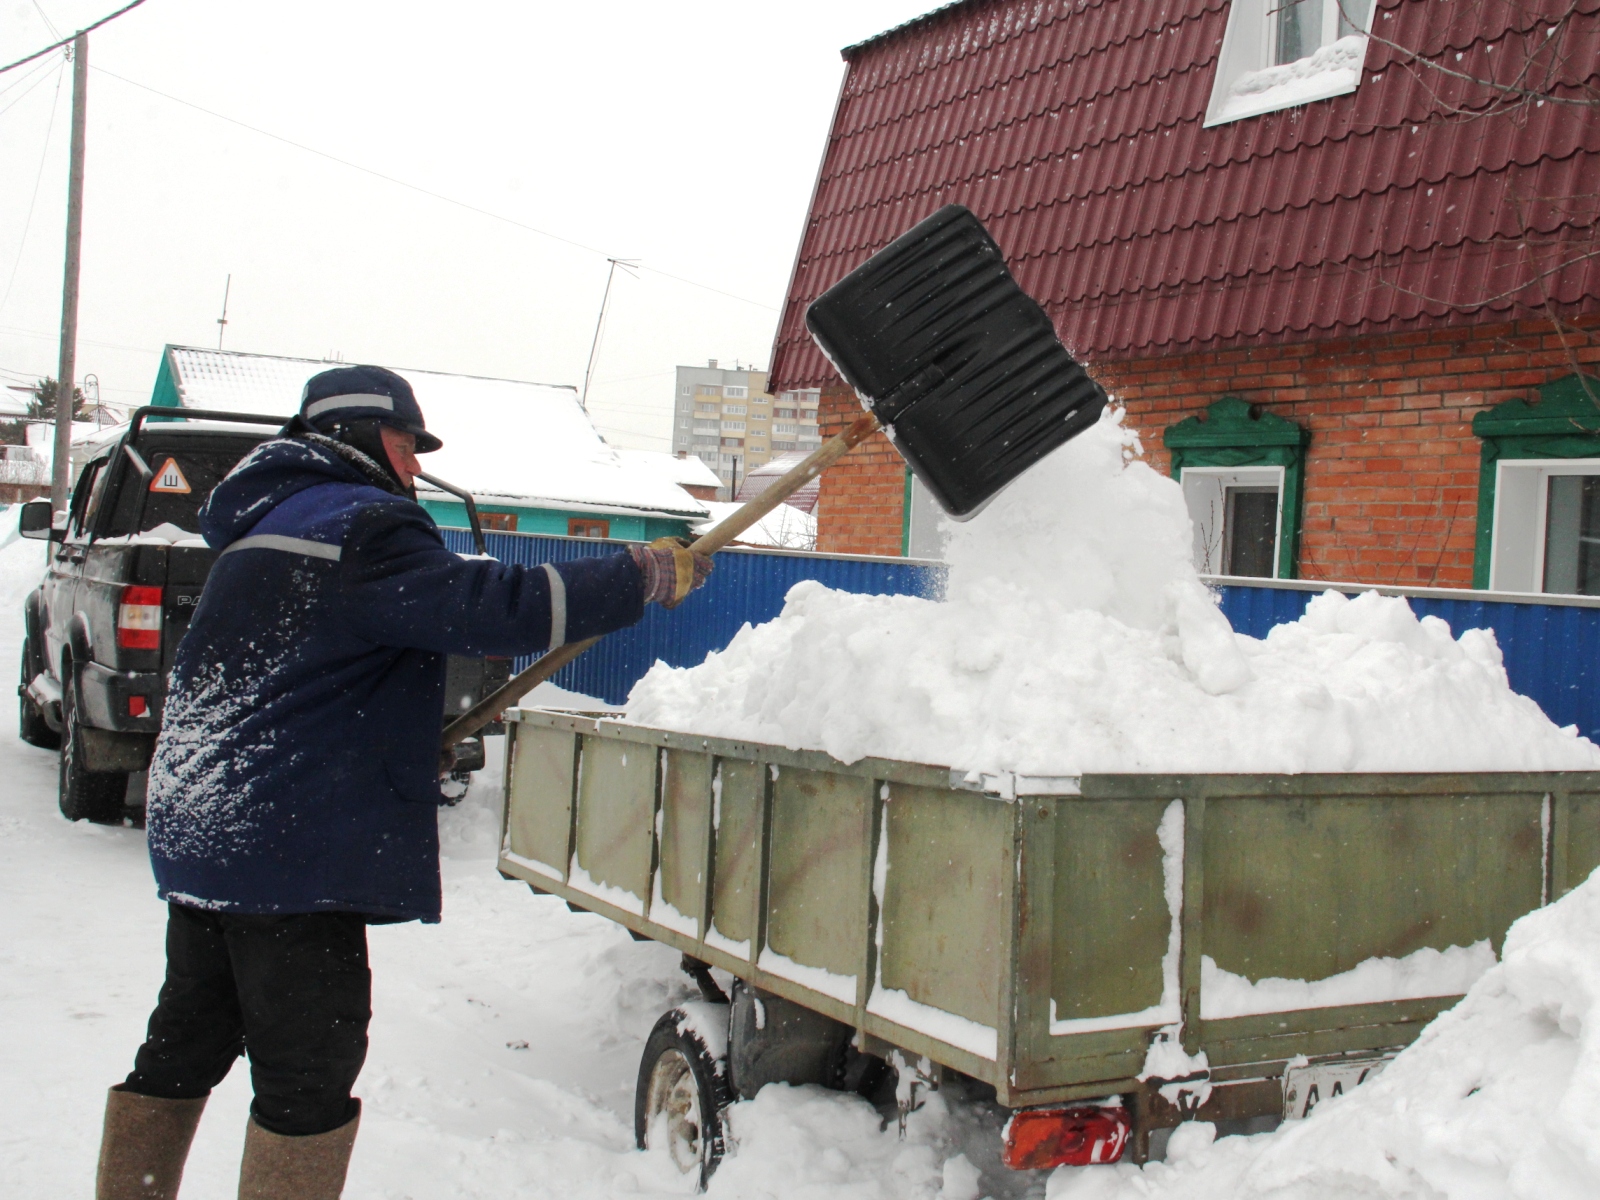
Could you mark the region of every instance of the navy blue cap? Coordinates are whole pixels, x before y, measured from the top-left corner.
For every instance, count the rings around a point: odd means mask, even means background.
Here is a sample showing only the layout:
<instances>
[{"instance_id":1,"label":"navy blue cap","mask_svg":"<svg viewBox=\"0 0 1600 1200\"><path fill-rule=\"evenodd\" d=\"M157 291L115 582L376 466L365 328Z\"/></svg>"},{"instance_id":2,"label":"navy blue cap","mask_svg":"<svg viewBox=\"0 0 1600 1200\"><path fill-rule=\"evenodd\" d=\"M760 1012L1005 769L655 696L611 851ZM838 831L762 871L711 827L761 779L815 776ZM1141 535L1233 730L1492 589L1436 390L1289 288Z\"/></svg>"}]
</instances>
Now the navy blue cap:
<instances>
[{"instance_id":1,"label":"navy blue cap","mask_svg":"<svg viewBox=\"0 0 1600 1200\"><path fill-rule=\"evenodd\" d=\"M441 449L442 441L426 431L422 412L409 383L397 373L378 366L355 365L327 370L310 378L303 389L300 414L313 427L325 431L336 425L362 420L375 420L415 435L417 454Z\"/></svg>"}]
</instances>

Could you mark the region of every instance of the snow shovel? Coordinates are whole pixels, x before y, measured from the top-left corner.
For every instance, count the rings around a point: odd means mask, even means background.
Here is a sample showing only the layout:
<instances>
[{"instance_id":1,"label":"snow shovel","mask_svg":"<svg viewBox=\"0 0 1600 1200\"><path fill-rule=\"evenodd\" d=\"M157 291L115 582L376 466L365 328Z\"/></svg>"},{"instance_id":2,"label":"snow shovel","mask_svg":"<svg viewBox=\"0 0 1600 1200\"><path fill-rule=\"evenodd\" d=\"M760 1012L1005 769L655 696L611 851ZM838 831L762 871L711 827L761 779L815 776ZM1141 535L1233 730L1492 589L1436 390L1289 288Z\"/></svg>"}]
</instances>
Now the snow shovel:
<instances>
[{"instance_id":1,"label":"snow shovel","mask_svg":"<svg viewBox=\"0 0 1600 1200\"><path fill-rule=\"evenodd\" d=\"M869 411L691 545L697 553L716 553L874 432L884 430L915 475L953 519L967 520L1024 471L1098 420L1106 395L1062 346L1047 315L1015 282L996 243L969 209L951 204L922 221L824 293L808 308L807 325L814 338ZM593 637L549 652L449 724L444 730L443 750L471 736L598 641Z\"/></svg>"}]
</instances>

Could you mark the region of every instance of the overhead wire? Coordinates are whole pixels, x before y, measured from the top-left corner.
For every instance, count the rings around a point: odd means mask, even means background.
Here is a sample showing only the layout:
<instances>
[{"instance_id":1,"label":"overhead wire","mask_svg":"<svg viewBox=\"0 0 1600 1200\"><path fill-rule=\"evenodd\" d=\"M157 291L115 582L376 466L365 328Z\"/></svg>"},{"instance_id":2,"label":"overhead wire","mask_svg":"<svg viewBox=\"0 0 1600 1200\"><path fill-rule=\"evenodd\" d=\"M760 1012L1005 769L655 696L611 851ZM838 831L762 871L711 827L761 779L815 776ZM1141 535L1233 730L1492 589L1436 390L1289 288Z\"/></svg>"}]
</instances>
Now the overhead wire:
<instances>
[{"instance_id":1,"label":"overhead wire","mask_svg":"<svg viewBox=\"0 0 1600 1200\"><path fill-rule=\"evenodd\" d=\"M49 31L52 37L61 38L61 32L50 19L39 2L39 0L32 0L33 7Z\"/></svg>"},{"instance_id":2,"label":"overhead wire","mask_svg":"<svg viewBox=\"0 0 1600 1200\"><path fill-rule=\"evenodd\" d=\"M135 346L79 337L78 343L145 354L159 357L162 352L146 346ZM0 335L8 335L42 340L55 341L59 340L59 333L46 333L18 327L0 326Z\"/></svg>"},{"instance_id":3,"label":"overhead wire","mask_svg":"<svg viewBox=\"0 0 1600 1200\"><path fill-rule=\"evenodd\" d=\"M146 0L131 0L130 3L68 36L24 57L0 67L0 74L4 73L43 57L53 51L69 45L79 36L93 31L120 17L143 4Z\"/></svg>"},{"instance_id":4,"label":"overhead wire","mask_svg":"<svg viewBox=\"0 0 1600 1200\"><path fill-rule=\"evenodd\" d=\"M615 256L604 250L408 181L237 119L97 66L91 66L91 70L180 105L348 168L476 214L564 244L609 260ZM780 311L778 307L696 280L644 264L639 264L638 269L693 287L774 312Z\"/></svg>"},{"instance_id":5,"label":"overhead wire","mask_svg":"<svg viewBox=\"0 0 1600 1200\"><path fill-rule=\"evenodd\" d=\"M49 64L46 62L43 69L32 75L22 77L17 86L21 88L20 92L0 109L0 116L22 102L34 90L41 84L50 78ZM1 97L16 89L5 89L0 95Z\"/></svg>"},{"instance_id":6,"label":"overhead wire","mask_svg":"<svg viewBox=\"0 0 1600 1200\"><path fill-rule=\"evenodd\" d=\"M65 72L64 62L57 70L56 87L34 186L20 238L18 248L3 296L0 296L0 312L3 312L12 292L23 255L25 250L42 178L48 155L59 99L61 82Z\"/></svg>"}]
</instances>

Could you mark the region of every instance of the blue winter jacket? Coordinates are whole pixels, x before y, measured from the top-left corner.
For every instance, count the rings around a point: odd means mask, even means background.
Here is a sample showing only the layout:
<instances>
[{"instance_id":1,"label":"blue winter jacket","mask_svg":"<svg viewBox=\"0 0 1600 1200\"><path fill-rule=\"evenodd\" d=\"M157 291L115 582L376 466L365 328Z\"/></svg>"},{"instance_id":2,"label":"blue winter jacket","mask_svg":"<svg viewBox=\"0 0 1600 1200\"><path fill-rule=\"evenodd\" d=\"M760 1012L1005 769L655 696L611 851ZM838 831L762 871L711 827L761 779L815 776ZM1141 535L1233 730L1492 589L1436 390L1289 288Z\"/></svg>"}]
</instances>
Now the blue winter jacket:
<instances>
[{"instance_id":1,"label":"blue winter jacket","mask_svg":"<svg viewBox=\"0 0 1600 1200\"><path fill-rule=\"evenodd\" d=\"M439 920L440 908L437 825L439 748L444 705L445 655L520 655L624 627L643 615L642 580L630 554L624 553L532 568L460 556L446 549L432 519L417 503L374 486L375 466L330 443L281 438L260 445L217 486L201 513L202 535L221 551L177 654L149 780L146 828L161 897L206 909L247 913L363 912L390 919Z\"/></svg>"}]
</instances>

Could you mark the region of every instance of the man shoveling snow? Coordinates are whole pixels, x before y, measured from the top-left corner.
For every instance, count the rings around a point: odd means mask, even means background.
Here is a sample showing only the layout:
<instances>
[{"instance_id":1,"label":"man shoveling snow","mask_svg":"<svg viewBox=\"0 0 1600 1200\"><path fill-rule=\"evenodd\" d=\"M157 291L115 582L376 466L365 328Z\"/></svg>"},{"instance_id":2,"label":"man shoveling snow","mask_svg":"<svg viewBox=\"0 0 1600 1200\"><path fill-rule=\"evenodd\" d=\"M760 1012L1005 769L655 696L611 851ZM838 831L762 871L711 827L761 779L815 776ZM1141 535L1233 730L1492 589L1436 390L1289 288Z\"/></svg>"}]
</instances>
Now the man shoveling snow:
<instances>
[{"instance_id":1,"label":"man shoveling snow","mask_svg":"<svg viewBox=\"0 0 1600 1200\"><path fill-rule=\"evenodd\" d=\"M220 555L180 649L150 776L147 836L161 896L169 903L166 980L131 1075L109 1093L97 1188L99 1200L172 1198L206 1098L241 1053L249 1054L255 1093L241 1170L240 1196L270 1200L333 1200L342 1188L361 1107L349 1094L366 1055L370 1000L366 924L440 918L437 807L445 654L520 655L633 624L650 601L675 604L706 578L710 561L676 547L656 546L531 568L453 555L413 496L418 454L438 449L406 380L379 367L348 367L323 372L307 382L298 419L245 458L212 494L201 514L203 533Z\"/></svg>"}]
</instances>

